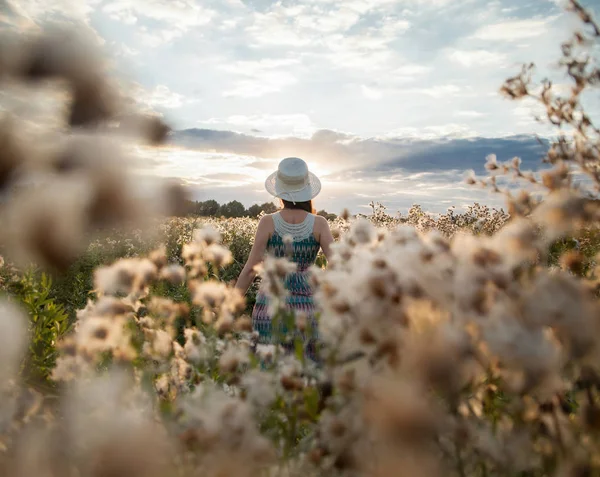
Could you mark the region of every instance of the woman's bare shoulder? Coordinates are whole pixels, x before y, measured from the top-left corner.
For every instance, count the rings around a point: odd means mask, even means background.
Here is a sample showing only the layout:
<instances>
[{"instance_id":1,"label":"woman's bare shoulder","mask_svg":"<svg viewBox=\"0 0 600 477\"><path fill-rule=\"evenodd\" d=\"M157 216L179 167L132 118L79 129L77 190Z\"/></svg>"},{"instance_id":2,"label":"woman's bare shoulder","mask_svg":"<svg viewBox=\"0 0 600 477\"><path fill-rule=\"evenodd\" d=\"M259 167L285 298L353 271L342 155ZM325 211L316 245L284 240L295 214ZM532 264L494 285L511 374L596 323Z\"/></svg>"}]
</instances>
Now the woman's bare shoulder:
<instances>
[{"instance_id":1,"label":"woman's bare shoulder","mask_svg":"<svg viewBox=\"0 0 600 477\"><path fill-rule=\"evenodd\" d=\"M264 214L263 214L260 220L261 221L267 221L265 222L273 221L273 217L279 212L274 212L276 213Z\"/></svg>"},{"instance_id":2,"label":"woman's bare shoulder","mask_svg":"<svg viewBox=\"0 0 600 477\"><path fill-rule=\"evenodd\" d=\"M320 215L314 214L315 216L315 223L319 224L319 226L324 227L329 227L329 223L326 218Z\"/></svg>"},{"instance_id":3,"label":"woman's bare shoulder","mask_svg":"<svg viewBox=\"0 0 600 477\"><path fill-rule=\"evenodd\" d=\"M259 228L272 228L274 224L273 214L264 214L260 219L258 225Z\"/></svg>"}]
</instances>

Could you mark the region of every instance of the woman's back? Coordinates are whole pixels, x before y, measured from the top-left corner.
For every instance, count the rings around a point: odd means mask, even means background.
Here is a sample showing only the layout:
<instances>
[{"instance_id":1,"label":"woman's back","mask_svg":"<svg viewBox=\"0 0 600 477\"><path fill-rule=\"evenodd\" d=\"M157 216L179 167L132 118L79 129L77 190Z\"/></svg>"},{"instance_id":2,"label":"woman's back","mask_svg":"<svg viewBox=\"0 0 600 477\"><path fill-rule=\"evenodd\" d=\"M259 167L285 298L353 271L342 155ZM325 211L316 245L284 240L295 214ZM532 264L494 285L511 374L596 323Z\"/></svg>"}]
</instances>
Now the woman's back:
<instances>
[{"instance_id":1,"label":"woman's back","mask_svg":"<svg viewBox=\"0 0 600 477\"><path fill-rule=\"evenodd\" d=\"M321 246L314 235L315 215L308 213L302 222L292 223L285 221L280 212L272 215L274 230L267 244L267 253L279 258L285 257L289 260L297 264L297 272L289 275L286 279L285 287L293 295L311 295L307 272L308 268L314 264Z\"/></svg>"}]
</instances>

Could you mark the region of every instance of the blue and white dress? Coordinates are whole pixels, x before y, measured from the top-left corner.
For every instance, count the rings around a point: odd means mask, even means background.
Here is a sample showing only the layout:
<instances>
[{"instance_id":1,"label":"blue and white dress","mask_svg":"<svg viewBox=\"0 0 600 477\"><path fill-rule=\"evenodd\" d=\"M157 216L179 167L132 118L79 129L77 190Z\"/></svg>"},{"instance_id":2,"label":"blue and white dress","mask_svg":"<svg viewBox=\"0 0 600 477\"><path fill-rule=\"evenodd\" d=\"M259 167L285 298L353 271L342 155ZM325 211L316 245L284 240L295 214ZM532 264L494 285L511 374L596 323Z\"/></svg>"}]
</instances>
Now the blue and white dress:
<instances>
[{"instance_id":1,"label":"blue and white dress","mask_svg":"<svg viewBox=\"0 0 600 477\"><path fill-rule=\"evenodd\" d=\"M302 312L307 318L310 335L307 340L307 354L311 359L315 359L315 341L317 337L317 326L316 311L309 279L309 268L314 264L320 249L320 244L314 236L315 214L308 214L302 223L291 224L283 220L279 212L272 215L274 226L274 232L268 241L266 253L279 258L285 257L289 260L297 264L297 271L289 274L285 279L284 284L288 293L285 306L288 311L296 313ZM259 333L259 343L274 343L272 324L272 318L269 314L269 298L264 291L259 290L252 315L252 321L253 329ZM291 246L283 242L286 236L290 236L292 240Z\"/></svg>"}]
</instances>

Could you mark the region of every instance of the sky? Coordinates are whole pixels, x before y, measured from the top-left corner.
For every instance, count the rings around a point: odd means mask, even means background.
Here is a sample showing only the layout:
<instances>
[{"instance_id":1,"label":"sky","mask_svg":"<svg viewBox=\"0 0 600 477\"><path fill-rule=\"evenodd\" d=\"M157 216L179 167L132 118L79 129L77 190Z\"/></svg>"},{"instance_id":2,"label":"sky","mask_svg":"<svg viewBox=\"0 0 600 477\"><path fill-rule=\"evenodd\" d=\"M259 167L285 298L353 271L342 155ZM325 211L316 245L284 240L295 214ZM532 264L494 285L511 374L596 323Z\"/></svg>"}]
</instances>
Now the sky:
<instances>
[{"instance_id":1,"label":"sky","mask_svg":"<svg viewBox=\"0 0 600 477\"><path fill-rule=\"evenodd\" d=\"M464 184L465 171L474 170L482 175L487 154L495 154L502 161L521 156L525 169L538 169L544 150L533 135L548 136L548 129L535 123L535 104L509 101L497 92L505 79L518 73L522 64L535 61L540 75L556 78L556 91L565 91L566 83L553 64L560 56L560 43L569 36L577 22L563 11L561 0L127 0L0 0L0 26L23 29L52 22L74 22L86 27L112 61L113 70L142 108L160 113L174 129L168 145L159 149L138 149L140 174L173 178L185 182L195 200L242 201L246 206L271 200L262 185L282 157L301 156L321 179L324 186L314 205L336 213L347 207L354 212L366 212L371 201L382 202L392 212L405 212L415 202L427 210L442 212L452 205L461 208L476 201L502 207L502 198ZM586 98L588 110L600 118L599 95ZM582 1L598 17L600 8L594 0Z\"/></svg>"}]
</instances>

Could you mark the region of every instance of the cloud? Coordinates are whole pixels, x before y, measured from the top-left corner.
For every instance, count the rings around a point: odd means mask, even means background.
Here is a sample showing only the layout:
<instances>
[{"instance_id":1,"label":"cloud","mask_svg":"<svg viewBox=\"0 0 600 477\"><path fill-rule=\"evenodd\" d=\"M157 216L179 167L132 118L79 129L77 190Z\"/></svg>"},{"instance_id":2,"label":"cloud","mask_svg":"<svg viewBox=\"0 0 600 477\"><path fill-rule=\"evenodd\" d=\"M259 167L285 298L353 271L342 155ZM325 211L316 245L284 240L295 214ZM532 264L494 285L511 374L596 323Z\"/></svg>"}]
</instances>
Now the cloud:
<instances>
[{"instance_id":1,"label":"cloud","mask_svg":"<svg viewBox=\"0 0 600 477\"><path fill-rule=\"evenodd\" d=\"M515 41L524 39L537 37L547 32L549 24L557 17L550 17L541 19L526 19L505 21L487 25L477 30L472 36L473 39L492 41Z\"/></svg>"},{"instance_id":2,"label":"cloud","mask_svg":"<svg viewBox=\"0 0 600 477\"><path fill-rule=\"evenodd\" d=\"M480 118L486 116L486 114L479 111L471 110L459 110L454 113L454 115L458 117L469 118Z\"/></svg>"},{"instance_id":3,"label":"cloud","mask_svg":"<svg viewBox=\"0 0 600 477\"><path fill-rule=\"evenodd\" d=\"M311 42L310 38L301 32L297 32L286 24L286 20L281 18L277 13L271 12L267 13L255 13L252 24L246 28L245 32L251 37L255 45L273 45L295 47L308 46Z\"/></svg>"},{"instance_id":4,"label":"cloud","mask_svg":"<svg viewBox=\"0 0 600 477\"><path fill-rule=\"evenodd\" d=\"M210 174L205 174L196 178L186 179L187 184L202 184L208 187L215 188L228 188L252 185L256 185L257 181L247 174L231 173L214 173Z\"/></svg>"},{"instance_id":5,"label":"cloud","mask_svg":"<svg viewBox=\"0 0 600 477\"><path fill-rule=\"evenodd\" d=\"M331 40L357 26L362 17L372 10L378 11L393 6L393 2L320 2L316 1L286 5L281 3L273 4L267 12L256 11L252 13L252 23L246 27L246 33L252 37L256 45L272 45L298 47L303 46L316 46L324 44L332 46ZM377 38L388 38L406 30L410 27L410 21L393 15L389 15L384 18L376 28L367 29L368 34L362 38L366 41L381 41Z\"/></svg>"},{"instance_id":6,"label":"cloud","mask_svg":"<svg viewBox=\"0 0 600 477\"><path fill-rule=\"evenodd\" d=\"M280 92L283 88L297 83L297 79L291 73L283 71L271 71L266 73L262 78L246 78L238 80L233 87L228 89L223 92L223 97L235 97L250 98L263 96L269 93Z\"/></svg>"},{"instance_id":7,"label":"cloud","mask_svg":"<svg viewBox=\"0 0 600 477\"><path fill-rule=\"evenodd\" d=\"M94 12L102 0L90 0L74 2L69 0L55 0L51 1L35 0L3 0L2 13L11 16L21 17L35 23L40 23L51 18L54 22L67 19L76 20L84 24L89 24L90 18L90 14Z\"/></svg>"},{"instance_id":8,"label":"cloud","mask_svg":"<svg viewBox=\"0 0 600 477\"><path fill-rule=\"evenodd\" d=\"M248 60L225 64L221 65L220 68L225 71L230 73L237 74L258 76L266 71L274 70L280 68L286 68L301 62L295 58L284 58L270 59L268 58L254 61Z\"/></svg>"},{"instance_id":9,"label":"cloud","mask_svg":"<svg viewBox=\"0 0 600 477\"><path fill-rule=\"evenodd\" d=\"M170 43L182 36L182 32L176 28L149 29L147 26L141 26L137 31L137 35L140 41L140 45L147 49L154 49L166 44Z\"/></svg>"},{"instance_id":10,"label":"cloud","mask_svg":"<svg viewBox=\"0 0 600 477\"><path fill-rule=\"evenodd\" d=\"M4 0L0 13L0 28L3 30L13 30L23 31L35 28L36 24L32 17L32 15L28 12L17 2L13 0Z\"/></svg>"},{"instance_id":11,"label":"cloud","mask_svg":"<svg viewBox=\"0 0 600 477\"><path fill-rule=\"evenodd\" d=\"M499 66L505 64L507 58L505 54L486 50L455 50L457 49L448 51L448 58L454 62L466 67L477 66L477 67L494 65Z\"/></svg>"},{"instance_id":12,"label":"cloud","mask_svg":"<svg viewBox=\"0 0 600 477\"><path fill-rule=\"evenodd\" d=\"M547 148L547 144L541 146L535 138L528 136L516 136L508 138L476 138L450 139L421 143L416 141L412 148L396 158L375 167L374 171L401 171L439 173L453 171L462 175L466 171L471 169L481 175L485 174L485 160L480 159L492 153L497 155L499 161L508 161L515 157L521 157L523 169L539 170L542 165L541 161Z\"/></svg>"},{"instance_id":13,"label":"cloud","mask_svg":"<svg viewBox=\"0 0 600 477\"><path fill-rule=\"evenodd\" d=\"M383 74L378 74L376 83L380 90L388 94L395 94L406 91L404 86L417 81L423 81L429 77L429 73L434 69L429 66L405 62L402 65ZM372 75L369 76L372 83L372 79Z\"/></svg>"},{"instance_id":14,"label":"cloud","mask_svg":"<svg viewBox=\"0 0 600 477\"><path fill-rule=\"evenodd\" d=\"M381 68L394 55L390 44L411 28L411 22L396 12L396 6L390 1L368 2L364 1L332 2L310 1L289 5L279 3L273 4L265 11L255 11L248 14L244 32L251 40L251 46L256 49L287 48L302 51L303 56L325 61L338 68L350 69Z\"/></svg>"},{"instance_id":15,"label":"cloud","mask_svg":"<svg viewBox=\"0 0 600 477\"><path fill-rule=\"evenodd\" d=\"M138 148L136 152L138 157L138 168L145 166L144 172L162 176L177 177L187 180L197 181L199 177L229 174L233 173L242 175L259 182L263 180L264 170L272 167L267 167L265 159L246 154L237 154L215 149L191 149L174 144L160 149L152 148Z\"/></svg>"},{"instance_id":16,"label":"cloud","mask_svg":"<svg viewBox=\"0 0 600 477\"><path fill-rule=\"evenodd\" d=\"M521 157L523 170L540 170L547 143L540 144L533 136L489 137L462 137L450 134L454 126L438 126L430 129L430 137L426 139L408 136L401 131L381 137L363 137L330 130L319 130L307 138L285 137L262 137L232 132L207 129L194 129L175 131L171 137L170 146L146 153L155 161L148 165L147 172L158 175L181 177L189 184L197 200L212 198L221 202L239 200L248 206L257 201L262 202L270 199L263 187L263 181L283 157L294 156L303 157L323 181L323 194L317 199L318 207L337 212L348 206L353 212L363 209L371 201L379 201L390 207L391 212L398 210L406 211L413 203L418 203L428 210L442 212L451 204L461 208L476 201L497 206L503 206L501 198L464 184L465 171L473 169L478 175L485 175L485 159L488 154L495 153L500 161L508 161L517 156Z\"/></svg>"},{"instance_id":17,"label":"cloud","mask_svg":"<svg viewBox=\"0 0 600 477\"><path fill-rule=\"evenodd\" d=\"M383 164L417 171L466 170L473 169L483 173L486 155L496 153L499 160L508 160L515 156L522 155L524 167L536 168L544 152L543 148L533 136L515 136L503 138L487 138L457 135L455 125L431 127L430 137L426 139L408 135L403 130L380 137L365 138L335 131L319 130L309 138L266 138L231 132L205 129L191 129L174 132L170 142L183 150L227 154L249 158L253 161L260 158L276 161L288 156L298 156L333 173L351 170L377 171Z\"/></svg>"},{"instance_id":18,"label":"cloud","mask_svg":"<svg viewBox=\"0 0 600 477\"><path fill-rule=\"evenodd\" d=\"M212 128L226 129L233 130L237 132L253 132L262 136L273 137L287 136L302 137L310 137L315 132L316 128L308 115L304 114L258 114L254 115L234 115L224 118L211 118L207 120L198 122L199 125L208 126Z\"/></svg>"},{"instance_id":19,"label":"cloud","mask_svg":"<svg viewBox=\"0 0 600 477\"><path fill-rule=\"evenodd\" d=\"M197 2L190 0L180 0L176 1L166 0L110 0L102 6L102 11L112 19L127 25L140 25L140 36L148 46L157 46L171 41L182 36L188 31L193 28L207 25L214 18L214 12L202 6ZM149 21L153 24L151 29L142 24Z\"/></svg>"},{"instance_id":20,"label":"cloud","mask_svg":"<svg viewBox=\"0 0 600 477\"><path fill-rule=\"evenodd\" d=\"M538 78L553 74L544 68L560 55L560 43L572 25L571 20L555 16L559 11L551 1L521 2L514 0L307 0L276 2L269 0L81 0L10 0L11 9L0 12L0 29L9 24L16 28L34 27L44 21L80 22L97 32L119 67L140 83L135 91L142 106L169 115L176 129L171 146L147 154L141 165L148 173L185 178L198 197L265 201L262 181L282 157L295 154L305 158L323 177L325 188L319 200L333 210L366 206L369 198L385 200L392 207L402 207L414 199L430 209L483 197L462 184L462 170L473 168L481 171L487 154L494 152L503 160L522 153L529 168L540 155L528 148L533 138L514 135L542 132L532 119L530 103L502 100L496 93L506 77L519 72L521 62L534 61L540 68ZM591 118L598 116L598 102L590 96ZM59 107L59 102L49 103L42 108Z\"/></svg>"},{"instance_id":21,"label":"cloud","mask_svg":"<svg viewBox=\"0 0 600 477\"><path fill-rule=\"evenodd\" d=\"M391 7L397 5L397 0L348 0L343 2L344 6L362 15L366 14L370 12L387 11Z\"/></svg>"},{"instance_id":22,"label":"cloud","mask_svg":"<svg viewBox=\"0 0 600 477\"><path fill-rule=\"evenodd\" d=\"M172 109L179 108L186 102L191 99L186 98L181 94L171 91L166 85L158 85L150 90L146 90L140 85L134 86L135 90L133 94L136 101L141 105L151 109L157 108L162 109Z\"/></svg>"},{"instance_id":23,"label":"cloud","mask_svg":"<svg viewBox=\"0 0 600 477\"><path fill-rule=\"evenodd\" d=\"M429 96L433 98L440 98L450 96L456 96L464 90L461 87L453 84L448 84L446 85L435 85L430 87L422 88L413 88L405 90L404 91L411 94L417 93Z\"/></svg>"},{"instance_id":24,"label":"cloud","mask_svg":"<svg viewBox=\"0 0 600 477\"><path fill-rule=\"evenodd\" d=\"M414 77L423 75L432 71L432 68L433 67L414 63L412 64L406 63L401 66L391 71L391 75L398 77Z\"/></svg>"},{"instance_id":25,"label":"cloud","mask_svg":"<svg viewBox=\"0 0 600 477\"><path fill-rule=\"evenodd\" d=\"M297 79L293 73L289 71L290 67L299 64L299 60L295 59L266 59L255 61L239 61L234 63L221 65L220 69L237 77L234 81L232 86L226 88L222 94L226 97L259 97L269 93L282 91L285 87L297 83Z\"/></svg>"},{"instance_id":26,"label":"cloud","mask_svg":"<svg viewBox=\"0 0 600 477\"><path fill-rule=\"evenodd\" d=\"M325 34L335 32L346 31L351 27L357 23L360 18L360 14L352 9L343 7L342 4L340 9L326 11L318 6L295 5L287 15L293 17L298 28L302 30L311 30L316 32ZM307 12L310 8L311 12Z\"/></svg>"},{"instance_id":27,"label":"cloud","mask_svg":"<svg viewBox=\"0 0 600 477\"><path fill-rule=\"evenodd\" d=\"M339 68L364 70L368 68L372 71L386 69L392 64L397 55L391 44L406 32L410 28L410 24L407 20L390 17L385 17L375 26L366 27L350 35L338 33L327 36L319 41L326 47L326 51L318 54Z\"/></svg>"},{"instance_id":28,"label":"cloud","mask_svg":"<svg viewBox=\"0 0 600 477\"><path fill-rule=\"evenodd\" d=\"M160 84L183 98L159 99L159 90L153 101L165 109L171 107L177 128L201 126L264 134L268 136L291 134L305 136L315 130L306 124L263 127L239 124L206 124L198 120L206 118L306 115L320 128L339 129L362 135L377 135L394 128L414 127L420 130L431 125L460 123L476 134L502 134L515 132L512 107L491 98L507 75L505 66L542 51L540 64L545 64L553 23L549 23L546 34L535 37L537 46L526 49L518 46L527 41L510 44L473 39L489 26L493 28L525 20L544 23L557 10L552 4L520 5L514 0L505 5L499 2L430 0L303 0L296 2L275 2L264 0L183 1L99 0L91 7L86 3L84 14L113 48L116 61L151 93ZM31 0L41 13L48 0ZM485 116L456 114L457 111L481 111ZM193 102L200 98L204 107L200 110ZM350 104L352 113L345 114Z\"/></svg>"},{"instance_id":29,"label":"cloud","mask_svg":"<svg viewBox=\"0 0 600 477\"><path fill-rule=\"evenodd\" d=\"M85 35L98 46L103 45L106 41L92 26L91 17L102 0L87 0L83 1L59 0L0 0L0 30L22 33L37 32L49 23L58 26L78 27L79 33Z\"/></svg>"},{"instance_id":30,"label":"cloud","mask_svg":"<svg viewBox=\"0 0 600 477\"><path fill-rule=\"evenodd\" d=\"M477 137L477 133L467 125L451 123L450 124L426 126L422 128L410 127L398 128L388 133L382 137L391 138L397 137L410 138L416 140L427 140L445 138L470 138Z\"/></svg>"},{"instance_id":31,"label":"cloud","mask_svg":"<svg viewBox=\"0 0 600 477\"><path fill-rule=\"evenodd\" d=\"M111 19L118 21L127 25L135 25L138 21L138 17L135 12L132 8L128 8L122 4L119 4L114 2L108 4L104 6L103 11L108 14Z\"/></svg>"},{"instance_id":32,"label":"cloud","mask_svg":"<svg viewBox=\"0 0 600 477\"><path fill-rule=\"evenodd\" d=\"M361 91L364 96L369 99L374 100L378 100L382 98L382 92L378 90L365 85L361 85Z\"/></svg>"},{"instance_id":33,"label":"cloud","mask_svg":"<svg viewBox=\"0 0 600 477\"><path fill-rule=\"evenodd\" d=\"M119 57L130 58L140 55L140 51L136 49L132 48L127 45L123 43L118 44L114 43L110 46L112 46L112 50L115 56Z\"/></svg>"}]
</instances>

